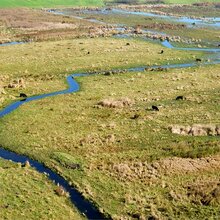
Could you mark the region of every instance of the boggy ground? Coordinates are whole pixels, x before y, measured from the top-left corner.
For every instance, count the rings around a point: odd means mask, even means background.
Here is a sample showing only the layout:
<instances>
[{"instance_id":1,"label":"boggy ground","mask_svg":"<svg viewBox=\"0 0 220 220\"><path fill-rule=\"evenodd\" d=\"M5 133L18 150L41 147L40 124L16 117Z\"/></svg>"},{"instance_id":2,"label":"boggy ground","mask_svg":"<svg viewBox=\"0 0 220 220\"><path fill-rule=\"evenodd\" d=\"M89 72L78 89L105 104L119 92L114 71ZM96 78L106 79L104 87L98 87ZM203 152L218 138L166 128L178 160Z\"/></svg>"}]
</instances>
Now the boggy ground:
<instances>
[{"instance_id":1,"label":"boggy ground","mask_svg":"<svg viewBox=\"0 0 220 220\"><path fill-rule=\"evenodd\" d=\"M15 164L6 160L0 159L0 177L1 179L0 184L1 190L0 195L1 219L16 219L21 220L27 217L31 219L85 219L75 210L70 208L71 204L68 199L64 196L59 195L55 192L58 192L58 187L48 180L46 176L38 173L27 165L23 167L22 164Z\"/></svg>"},{"instance_id":2,"label":"boggy ground","mask_svg":"<svg viewBox=\"0 0 220 220\"><path fill-rule=\"evenodd\" d=\"M189 27L186 24L164 19L152 17L137 15L119 13L111 12L111 7L108 13L103 14L99 12L100 9L97 10L91 9L87 11L67 8L67 9L62 10L69 15L75 15L80 16L86 19L96 19L103 22L114 25L118 24L122 24L129 27L138 28L142 30L150 30L157 33L151 35L158 38L162 35L165 34L170 37L175 39L180 42L188 42L197 44L196 46L202 42L202 46L214 47L218 47L219 41L219 29L201 27L196 25ZM134 6L127 7L123 6L118 8L134 11L138 6L132 7ZM146 11L150 12L153 10L150 8L142 8L140 7L139 11ZM181 12L179 15L182 16ZM203 14L201 12L200 16Z\"/></svg>"},{"instance_id":3,"label":"boggy ground","mask_svg":"<svg viewBox=\"0 0 220 220\"><path fill-rule=\"evenodd\" d=\"M216 2L210 2L202 3L196 2L198 3L190 4L155 4L147 5L149 4L137 5L118 5L117 7L121 8L125 8L130 10L141 11L149 11L159 13L166 13L172 15L182 16L197 17L218 17L220 16L220 12L219 7L220 9L220 4Z\"/></svg>"},{"instance_id":4,"label":"boggy ground","mask_svg":"<svg viewBox=\"0 0 220 220\"><path fill-rule=\"evenodd\" d=\"M208 216L219 217L219 145L219 136L183 136L172 134L169 129L170 125L212 124L217 125L220 119L219 110L219 65L211 66L169 70L165 72L150 71L109 75L93 75L86 77L76 78L82 88L80 92L73 94L56 96L26 104L9 115L0 119L0 145L8 149L27 155L40 161L55 170L75 185L85 196L93 200L102 211L111 215L113 219L143 219L153 217L157 219L177 218L186 219L204 218ZM97 70L146 64L173 62L184 62L201 54L182 52L166 49L164 56L159 56L162 46L137 40L107 38L103 39L82 39L70 41L29 44L1 48L3 62L2 73L4 85L17 78L24 78L27 87L22 89L27 95L38 93L59 90L65 87L64 76L76 70ZM11 96L19 93L21 89L17 88L5 88L7 94L2 107L11 100ZM98 104L103 100L116 103L113 108L109 105ZM22 52L29 55L12 60L12 53L15 57ZM155 112L150 109L152 105L157 105L161 111ZM177 95L185 96L186 100L175 101ZM71 168L73 164L78 164L75 170Z\"/></svg>"}]
</instances>

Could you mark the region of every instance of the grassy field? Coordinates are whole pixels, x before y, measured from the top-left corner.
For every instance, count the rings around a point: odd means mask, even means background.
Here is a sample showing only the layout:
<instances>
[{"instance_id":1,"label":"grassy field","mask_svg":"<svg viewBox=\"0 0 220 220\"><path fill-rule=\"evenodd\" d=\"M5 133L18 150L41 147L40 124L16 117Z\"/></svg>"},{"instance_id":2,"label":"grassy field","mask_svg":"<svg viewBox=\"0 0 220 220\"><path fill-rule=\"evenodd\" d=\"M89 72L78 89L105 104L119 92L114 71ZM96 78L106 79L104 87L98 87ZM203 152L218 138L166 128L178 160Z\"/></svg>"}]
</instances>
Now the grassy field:
<instances>
[{"instance_id":1,"label":"grassy field","mask_svg":"<svg viewBox=\"0 0 220 220\"><path fill-rule=\"evenodd\" d=\"M210 216L214 218L219 218L219 174L218 170L220 145L218 137L212 136L199 137L174 135L168 130L169 125L178 124L190 125L195 124L218 124L220 119L219 108L219 65L207 67L200 67L162 72L127 73L107 76L101 75L77 78L81 86L81 92L49 98L26 104L11 114L0 119L0 145L6 148L31 157L41 161L59 173L71 182L87 197L95 201L98 206L115 219L128 218L138 218L142 219L150 217L161 218L200 219ZM22 91L29 95L58 90L65 88L64 77L70 73L85 70L99 70L148 64L160 63L185 62L202 54L165 49L164 56L158 54L163 48L159 45L142 41L129 39L98 38L96 39L83 39L36 43L11 47L1 48L1 59L3 64L1 68L2 86L6 85L16 79L23 79L25 83L25 88L5 88L4 100L1 107L3 107ZM115 108L103 107L97 104L103 100L118 100L122 98L130 100L131 105ZM82 167L78 171L67 168L70 163L78 163ZM187 99L183 101L174 101L177 95L184 95ZM150 111L152 105L161 106L159 112Z\"/></svg>"},{"instance_id":2,"label":"grassy field","mask_svg":"<svg viewBox=\"0 0 220 220\"><path fill-rule=\"evenodd\" d=\"M25 0L1 0L0 4L0 8L17 7L53 7L72 6L103 6L105 3L110 1L98 0L64 0L66 1L60 0L29 0L31 1ZM201 0L166 0L163 2L170 4L188 4L204 2L218 2L218 0L205 0L207 1ZM140 1L141 3L144 1Z\"/></svg>"},{"instance_id":3,"label":"grassy field","mask_svg":"<svg viewBox=\"0 0 220 220\"><path fill-rule=\"evenodd\" d=\"M101 0L61 0L29 0L31 1L25 0L9 0L11 1L5 0L1 0L0 5L0 7L5 7L3 8L10 7L55 7L60 6L58 7L65 6L99 6L103 5L103 1Z\"/></svg>"},{"instance_id":4,"label":"grassy field","mask_svg":"<svg viewBox=\"0 0 220 220\"><path fill-rule=\"evenodd\" d=\"M4 65L1 66L1 76L0 86L2 87L0 107L4 106L12 100L17 100L16 96L21 92L24 92L30 95L45 93L51 91L62 90L65 86L65 76L74 72L89 71L111 70L113 68L122 68L139 66L144 65L148 65L174 63L182 63L203 56L199 53L190 53L178 51L175 51L175 58L173 50L169 49L166 49L166 56L160 55L159 52L165 48L155 43L148 43L144 41L108 38L91 38L89 39L81 39L50 42L35 43L10 47L1 47L1 58ZM19 79L24 80L24 87L18 83ZM14 88L7 88L10 84L14 84ZM130 45L126 45L129 40Z\"/></svg>"},{"instance_id":5,"label":"grassy field","mask_svg":"<svg viewBox=\"0 0 220 220\"><path fill-rule=\"evenodd\" d=\"M1 219L16 219L21 220L25 218L32 219L72 219L77 219L75 220L84 219L73 207L67 197L58 196L55 192L57 188L52 182L48 181L47 177L38 173L33 169L29 167L22 167L21 164L16 164L0 159L0 176L1 180L0 185L1 189L0 196Z\"/></svg>"}]
</instances>

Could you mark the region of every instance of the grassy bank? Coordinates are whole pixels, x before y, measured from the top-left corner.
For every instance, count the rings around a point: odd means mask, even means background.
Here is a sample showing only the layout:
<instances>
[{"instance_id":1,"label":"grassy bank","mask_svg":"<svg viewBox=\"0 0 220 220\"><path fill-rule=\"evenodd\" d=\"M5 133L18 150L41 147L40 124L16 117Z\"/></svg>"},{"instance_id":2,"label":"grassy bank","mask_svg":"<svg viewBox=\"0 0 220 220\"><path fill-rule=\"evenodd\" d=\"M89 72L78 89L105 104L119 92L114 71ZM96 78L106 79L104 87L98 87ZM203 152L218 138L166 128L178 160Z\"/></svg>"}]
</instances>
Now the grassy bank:
<instances>
[{"instance_id":1,"label":"grassy bank","mask_svg":"<svg viewBox=\"0 0 220 220\"><path fill-rule=\"evenodd\" d=\"M57 187L52 182L48 181L47 177L38 173L33 169L29 167L21 167L21 164L17 164L0 159L0 176L1 180L0 185L1 189L0 196L1 218L4 219L22 219L26 218L31 219L71 219L83 219L73 207L72 209L72 205L67 197L63 197L56 194Z\"/></svg>"}]
</instances>

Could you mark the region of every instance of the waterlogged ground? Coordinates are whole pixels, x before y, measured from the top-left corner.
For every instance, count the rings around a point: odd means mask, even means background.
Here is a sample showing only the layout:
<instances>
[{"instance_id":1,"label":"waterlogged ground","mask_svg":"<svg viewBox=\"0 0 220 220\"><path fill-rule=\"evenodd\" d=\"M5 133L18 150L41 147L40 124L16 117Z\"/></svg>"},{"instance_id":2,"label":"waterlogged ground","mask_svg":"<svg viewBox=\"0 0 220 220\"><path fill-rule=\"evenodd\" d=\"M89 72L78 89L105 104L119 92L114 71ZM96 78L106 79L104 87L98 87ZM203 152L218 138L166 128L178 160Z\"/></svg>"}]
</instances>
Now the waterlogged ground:
<instances>
[{"instance_id":1,"label":"waterlogged ground","mask_svg":"<svg viewBox=\"0 0 220 220\"><path fill-rule=\"evenodd\" d=\"M179 125L190 126L197 124L214 126L219 125L220 117L220 80L219 65L202 66L203 62L208 60L213 55L192 51L180 51L163 47L159 41L150 41L127 38L102 37L98 38L87 38L58 40L25 44L0 48L1 65L0 70L0 108L2 109L14 100L18 100L19 93L24 92L29 96L61 90L67 87L65 77L75 72L90 72L115 69L125 69L131 67L193 62L197 59L201 59L195 67L183 69L160 69L152 71L149 69L143 72L97 75L75 78L82 89L76 93L52 97L24 104L19 109L0 119L0 146L35 159L43 163L64 177L88 198L95 202L101 211L108 214L114 219L203 219L209 216L214 219L220 218L219 205L220 200L219 187L220 144L219 136L186 136L171 133L170 126ZM9 219L17 215L16 209L32 218L33 209L44 219L75 219L80 218L66 197L56 195L56 187L48 181L46 177L37 173L30 168L0 161L1 174L4 179L0 203L4 208L4 217ZM13 206L8 204L16 192L18 196ZM160 111L152 111L151 105L157 105ZM177 96L185 96L184 100L175 101ZM71 164L77 164L77 169L71 169ZM8 186L12 179L14 183L9 190ZM52 210L45 209L48 205ZM51 207L49 197L53 203ZM30 189L33 193L29 194Z\"/></svg>"},{"instance_id":2,"label":"waterlogged ground","mask_svg":"<svg viewBox=\"0 0 220 220\"><path fill-rule=\"evenodd\" d=\"M166 13L170 14L164 11L164 7L160 10L156 8L128 7L122 7L122 9L113 8L110 10L87 10L87 11L72 9L67 9L61 10L66 14L72 16L78 16L82 17L86 19L95 19L102 22L115 25L117 24L124 25L135 28L137 27L142 30L140 33L149 30L153 33L158 33L155 35L161 35L174 36L174 38L196 43L197 48L199 44L210 47L217 47L219 43L219 29L200 25L198 22L192 22L190 23L181 21L177 22L177 20L173 19L168 19L160 18L160 13ZM148 12L153 13L152 16L146 16L140 12ZM203 17L202 12L199 17ZM162 17L166 14L161 14ZM180 16L184 16L181 13Z\"/></svg>"}]
</instances>

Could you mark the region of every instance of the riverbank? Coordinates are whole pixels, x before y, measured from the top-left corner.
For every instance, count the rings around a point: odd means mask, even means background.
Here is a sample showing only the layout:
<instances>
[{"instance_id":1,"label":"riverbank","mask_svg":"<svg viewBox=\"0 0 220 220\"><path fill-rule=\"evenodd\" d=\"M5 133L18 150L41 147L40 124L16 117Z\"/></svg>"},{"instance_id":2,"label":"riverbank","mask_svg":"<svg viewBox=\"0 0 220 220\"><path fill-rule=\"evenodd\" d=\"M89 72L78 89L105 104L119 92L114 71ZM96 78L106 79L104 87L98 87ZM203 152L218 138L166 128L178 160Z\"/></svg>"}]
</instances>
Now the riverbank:
<instances>
[{"instance_id":1,"label":"riverbank","mask_svg":"<svg viewBox=\"0 0 220 220\"><path fill-rule=\"evenodd\" d=\"M46 175L40 174L29 166L22 166L22 164L17 164L1 159L0 160L0 176L1 180L0 184L1 190L0 196L1 216L7 219L22 219L26 216L28 216L28 219L34 219L38 218L43 219L57 219L62 215L63 219L74 219L78 220L85 218L79 214L76 209L72 208L73 209L68 208L71 206L68 197L57 194L58 186L54 185L51 181L49 181Z\"/></svg>"}]
</instances>

